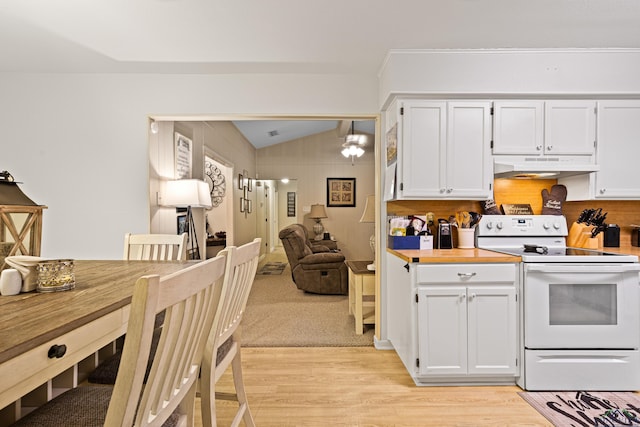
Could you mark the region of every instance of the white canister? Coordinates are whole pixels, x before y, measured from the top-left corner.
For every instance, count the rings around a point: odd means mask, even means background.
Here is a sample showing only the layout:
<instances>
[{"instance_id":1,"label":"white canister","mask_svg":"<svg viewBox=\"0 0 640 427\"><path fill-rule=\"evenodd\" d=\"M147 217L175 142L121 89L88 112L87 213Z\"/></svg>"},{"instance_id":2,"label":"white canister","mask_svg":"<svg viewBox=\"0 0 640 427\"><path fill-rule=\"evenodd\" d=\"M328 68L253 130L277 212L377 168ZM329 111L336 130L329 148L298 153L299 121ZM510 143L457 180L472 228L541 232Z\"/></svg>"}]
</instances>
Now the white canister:
<instances>
[{"instance_id":1,"label":"white canister","mask_svg":"<svg viewBox=\"0 0 640 427\"><path fill-rule=\"evenodd\" d=\"M16 295L20 293L22 286L22 277L19 271L15 269L4 269L0 275L0 295Z\"/></svg>"},{"instance_id":2,"label":"white canister","mask_svg":"<svg viewBox=\"0 0 640 427\"><path fill-rule=\"evenodd\" d=\"M462 249L465 248L475 248L475 228L458 228L458 248Z\"/></svg>"}]
</instances>

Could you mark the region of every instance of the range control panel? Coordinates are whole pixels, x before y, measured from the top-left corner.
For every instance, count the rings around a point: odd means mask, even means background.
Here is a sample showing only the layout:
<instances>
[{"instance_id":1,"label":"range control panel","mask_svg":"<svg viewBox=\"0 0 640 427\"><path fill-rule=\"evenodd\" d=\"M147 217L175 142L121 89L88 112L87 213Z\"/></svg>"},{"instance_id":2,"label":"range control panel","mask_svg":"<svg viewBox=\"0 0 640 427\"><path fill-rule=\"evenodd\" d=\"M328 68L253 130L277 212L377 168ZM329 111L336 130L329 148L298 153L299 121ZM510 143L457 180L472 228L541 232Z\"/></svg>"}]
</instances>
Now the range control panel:
<instances>
[{"instance_id":1,"label":"range control panel","mask_svg":"<svg viewBox=\"0 0 640 427\"><path fill-rule=\"evenodd\" d=\"M559 215L485 215L481 219L478 225L477 236L502 236L506 237L527 236L566 236L568 232L566 217Z\"/></svg>"}]
</instances>

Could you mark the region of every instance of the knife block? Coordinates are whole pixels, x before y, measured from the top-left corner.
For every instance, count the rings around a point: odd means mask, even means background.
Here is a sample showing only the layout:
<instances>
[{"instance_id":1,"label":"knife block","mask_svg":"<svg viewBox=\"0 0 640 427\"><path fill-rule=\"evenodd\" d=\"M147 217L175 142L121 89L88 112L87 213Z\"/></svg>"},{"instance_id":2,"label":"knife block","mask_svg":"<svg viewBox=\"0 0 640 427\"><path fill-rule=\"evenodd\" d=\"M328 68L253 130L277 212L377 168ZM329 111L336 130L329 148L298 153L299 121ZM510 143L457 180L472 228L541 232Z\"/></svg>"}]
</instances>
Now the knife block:
<instances>
[{"instance_id":1,"label":"knife block","mask_svg":"<svg viewBox=\"0 0 640 427\"><path fill-rule=\"evenodd\" d=\"M592 228L586 225L574 222L571 227L567 239L567 246L570 247L592 249L598 249L603 247L603 233L599 233L596 237L591 237Z\"/></svg>"}]
</instances>

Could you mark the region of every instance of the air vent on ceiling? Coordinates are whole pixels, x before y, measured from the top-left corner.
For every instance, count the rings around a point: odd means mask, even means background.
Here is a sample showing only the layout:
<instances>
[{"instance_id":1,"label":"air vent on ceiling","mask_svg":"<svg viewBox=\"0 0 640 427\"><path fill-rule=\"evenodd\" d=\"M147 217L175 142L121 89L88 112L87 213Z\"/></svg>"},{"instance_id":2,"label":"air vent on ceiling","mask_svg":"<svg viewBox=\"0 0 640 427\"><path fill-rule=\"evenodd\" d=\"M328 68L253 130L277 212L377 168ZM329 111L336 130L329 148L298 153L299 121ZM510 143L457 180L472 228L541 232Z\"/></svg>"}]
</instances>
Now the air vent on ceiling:
<instances>
[{"instance_id":1,"label":"air vent on ceiling","mask_svg":"<svg viewBox=\"0 0 640 427\"><path fill-rule=\"evenodd\" d=\"M276 130L271 130L273 131L269 131L268 134L270 137L274 137L279 135L279 132Z\"/></svg>"}]
</instances>

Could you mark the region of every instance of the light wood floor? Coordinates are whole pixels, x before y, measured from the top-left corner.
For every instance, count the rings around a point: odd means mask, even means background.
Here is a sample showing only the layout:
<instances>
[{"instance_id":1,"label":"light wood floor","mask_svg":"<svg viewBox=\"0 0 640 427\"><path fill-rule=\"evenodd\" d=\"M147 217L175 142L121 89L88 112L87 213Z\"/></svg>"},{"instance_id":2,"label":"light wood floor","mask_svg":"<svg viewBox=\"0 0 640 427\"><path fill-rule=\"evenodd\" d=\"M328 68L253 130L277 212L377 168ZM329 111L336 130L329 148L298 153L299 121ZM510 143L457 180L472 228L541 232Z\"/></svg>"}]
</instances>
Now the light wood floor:
<instances>
[{"instance_id":1,"label":"light wood floor","mask_svg":"<svg viewBox=\"0 0 640 427\"><path fill-rule=\"evenodd\" d=\"M475 387L416 387L394 351L377 350L372 347L340 348L243 348L242 352L245 383L254 419L258 427L275 426L513 426L552 426L549 422L517 394L520 390L517 386ZM219 426L229 426L232 416L232 402L220 402L217 409ZM231 375L225 374L218 384L218 391L232 390ZM198 418L196 426L202 425Z\"/></svg>"}]
</instances>

